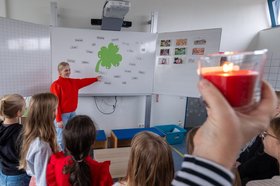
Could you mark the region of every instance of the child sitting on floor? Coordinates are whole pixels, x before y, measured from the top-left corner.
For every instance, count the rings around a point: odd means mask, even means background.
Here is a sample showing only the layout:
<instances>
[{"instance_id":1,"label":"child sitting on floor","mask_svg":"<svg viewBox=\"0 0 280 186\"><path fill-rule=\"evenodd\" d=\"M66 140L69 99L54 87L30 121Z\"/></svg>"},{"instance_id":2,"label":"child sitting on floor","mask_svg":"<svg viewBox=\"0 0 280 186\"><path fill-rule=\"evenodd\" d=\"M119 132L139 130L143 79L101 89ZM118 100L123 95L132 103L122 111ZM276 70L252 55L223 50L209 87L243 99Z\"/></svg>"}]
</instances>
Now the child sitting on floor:
<instances>
[{"instance_id":1,"label":"child sitting on floor","mask_svg":"<svg viewBox=\"0 0 280 186\"><path fill-rule=\"evenodd\" d=\"M114 184L114 186L161 186L170 186L172 180L174 176L174 167L171 148L169 146L166 141L159 136L155 134L150 132L145 131L139 133L132 139L131 146L131 151L129 160L128 165L127 175L124 181L121 181Z\"/></svg>"}]
</instances>

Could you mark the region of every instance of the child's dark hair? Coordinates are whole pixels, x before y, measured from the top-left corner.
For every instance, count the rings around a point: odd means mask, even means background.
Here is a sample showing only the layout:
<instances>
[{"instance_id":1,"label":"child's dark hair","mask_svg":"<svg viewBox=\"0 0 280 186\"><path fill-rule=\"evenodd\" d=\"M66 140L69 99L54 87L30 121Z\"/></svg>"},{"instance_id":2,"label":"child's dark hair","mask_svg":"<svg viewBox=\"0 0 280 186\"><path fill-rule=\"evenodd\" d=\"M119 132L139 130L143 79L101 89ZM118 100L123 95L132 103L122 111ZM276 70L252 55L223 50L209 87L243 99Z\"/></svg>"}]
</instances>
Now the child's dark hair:
<instances>
[{"instance_id":1,"label":"child's dark hair","mask_svg":"<svg viewBox=\"0 0 280 186\"><path fill-rule=\"evenodd\" d=\"M88 116L84 115L78 115L68 121L63 131L63 139L65 147L66 154L72 156L72 158L69 163L69 164L64 167L63 174L70 174L69 181L72 186L90 186L91 184L90 168L85 161L85 157L89 155L93 145L95 141L96 133L96 129L94 124L92 120Z\"/></svg>"}]
</instances>

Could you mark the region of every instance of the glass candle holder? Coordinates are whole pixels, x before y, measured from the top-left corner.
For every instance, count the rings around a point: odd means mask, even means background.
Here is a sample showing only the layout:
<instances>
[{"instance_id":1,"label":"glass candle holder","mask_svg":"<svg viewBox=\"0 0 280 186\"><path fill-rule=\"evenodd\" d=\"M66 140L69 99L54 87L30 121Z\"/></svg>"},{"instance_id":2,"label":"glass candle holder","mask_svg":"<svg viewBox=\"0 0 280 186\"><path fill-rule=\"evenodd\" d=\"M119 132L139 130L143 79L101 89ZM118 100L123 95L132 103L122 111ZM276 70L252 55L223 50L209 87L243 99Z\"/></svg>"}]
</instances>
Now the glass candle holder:
<instances>
[{"instance_id":1,"label":"glass candle holder","mask_svg":"<svg viewBox=\"0 0 280 186\"><path fill-rule=\"evenodd\" d=\"M264 49L250 52L226 52L222 53L212 54L205 56L200 57L198 61L198 73L200 77L208 80L214 84L221 92L231 105L233 107L238 111L245 112L250 110L257 105L260 100L261 94L261 83L263 76L264 66L267 59L266 55L268 50Z\"/></svg>"}]
</instances>

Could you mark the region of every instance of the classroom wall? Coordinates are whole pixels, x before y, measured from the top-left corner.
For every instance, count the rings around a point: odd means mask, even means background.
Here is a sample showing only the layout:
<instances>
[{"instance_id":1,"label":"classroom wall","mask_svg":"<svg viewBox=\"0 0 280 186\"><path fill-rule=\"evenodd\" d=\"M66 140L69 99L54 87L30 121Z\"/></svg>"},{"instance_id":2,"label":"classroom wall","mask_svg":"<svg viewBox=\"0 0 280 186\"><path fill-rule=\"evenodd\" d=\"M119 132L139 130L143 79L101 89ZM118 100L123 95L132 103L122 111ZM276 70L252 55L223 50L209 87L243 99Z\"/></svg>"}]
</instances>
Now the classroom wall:
<instances>
[{"instance_id":1,"label":"classroom wall","mask_svg":"<svg viewBox=\"0 0 280 186\"><path fill-rule=\"evenodd\" d=\"M255 48L253 49L261 49L265 48L268 49L267 58L267 63L265 64L264 73L264 79L268 81L275 90L279 91L280 89L280 55L279 51L280 45L280 36L279 38L280 32L280 27L275 27L277 28L267 29L259 32L257 38L255 42Z\"/></svg>"},{"instance_id":2,"label":"classroom wall","mask_svg":"<svg viewBox=\"0 0 280 186\"><path fill-rule=\"evenodd\" d=\"M258 36L256 40L256 44L254 49L262 49L264 46L264 48L268 48L270 52L274 52L279 56L280 38L280 27L277 27L275 28L263 30L258 33Z\"/></svg>"},{"instance_id":3,"label":"classroom wall","mask_svg":"<svg viewBox=\"0 0 280 186\"><path fill-rule=\"evenodd\" d=\"M90 97L79 97L79 105L77 111L78 114L85 114L91 116L99 129L104 129L108 135L111 129L126 128L137 128L139 124L144 124L145 100L145 96L139 96L123 97L117 96L117 102L115 112L113 110L113 106L115 103L115 97L100 97L96 98L96 102L101 112L96 107L94 98ZM109 113L113 112L112 114L104 114L100 112Z\"/></svg>"},{"instance_id":4,"label":"classroom wall","mask_svg":"<svg viewBox=\"0 0 280 186\"><path fill-rule=\"evenodd\" d=\"M267 0L207 0L148 0L130 0L131 4L131 9L125 17L125 19L133 22L132 28L122 30L126 30L137 31L149 31L150 26L146 23L150 18L151 11L159 11L158 26L158 32L165 32L191 30L222 27L223 29L221 47L221 51L230 50L245 50L258 31L269 27L270 22L267 16ZM71 0L51 0L58 2L60 26L68 27L87 28L99 29L99 26L91 26L90 21L91 18L101 18L102 10L105 0L85 0L81 1ZM7 0L7 17L41 24L49 25L50 21L50 1L44 0Z\"/></svg>"},{"instance_id":5,"label":"classroom wall","mask_svg":"<svg viewBox=\"0 0 280 186\"><path fill-rule=\"evenodd\" d=\"M260 30L268 28L270 24L267 14L267 0L173 0L130 0L131 4L131 9L124 19L132 21L133 27L121 30L126 31L138 31L149 32L150 27L147 23L150 17L152 11L158 11L159 15L158 20L158 32L169 32L213 28L222 28L221 51L238 50L246 50L248 46L251 46L254 38ZM99 113L96 108L92 97L79 97L78 113L88 114L97 121L101 128L108 129L113 128L136 127L140 124L144 123L145 117L145 96L138 97L119 97L119 105L114 113L110 115L104 115ZM101 18L102 10L105 0L84 0L80 1L74 0L55 0L58 2L59 22L62 27L70 27L100 29L100 27L90 25L90 18ZM42 0L8 0L6 3L6 14L8 18L17 19L40 24L49 25L50 21L50 1ZM173 97L162 95L157 103L153 96L152 119L151 124L158 123L177 123L180 121L184 122L184 112L185 98Z\"/></svg>"},{"instance_id":6,"label":"classroom wall","mask_svg":"<svg viewBox=\"0 0 280 186\"><path fill-rule=\"evenodd\" d=\"M0 17L6 17L6 0L0 0Z\"/></svg>"}]
</instances>

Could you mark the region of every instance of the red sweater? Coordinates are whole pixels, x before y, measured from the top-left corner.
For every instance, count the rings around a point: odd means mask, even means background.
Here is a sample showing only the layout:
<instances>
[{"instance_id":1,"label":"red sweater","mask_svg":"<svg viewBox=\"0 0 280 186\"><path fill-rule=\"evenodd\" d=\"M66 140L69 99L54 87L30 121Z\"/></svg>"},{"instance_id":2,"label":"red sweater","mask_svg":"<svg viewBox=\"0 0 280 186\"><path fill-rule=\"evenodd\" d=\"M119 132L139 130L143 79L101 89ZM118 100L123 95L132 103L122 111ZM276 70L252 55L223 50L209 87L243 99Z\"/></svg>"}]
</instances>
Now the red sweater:
<instances>
[{"instance_id":1,"label":"red sweater","mask_svg":"<svg viewBox=\"0 0 280 186\"><path fill-rule=\"evenodd\" d=\"M95 78L86 78L80 79L64 78L60 76L57 80L53 82L50 88L50 91L58 97L59 101L57 113L56 117L56 121L58 122L62 121L62 119L61 115L64 113L74 112L76 110L78 103L78 93L79 89L89 85L97 81L99 79Z\"/></svg>"},{"instance_id":2,"label":"red sweater","mask_svg":"<svg viewBox=\"0 0 280 186\"><path fill-rule=\"evenodd\" d=\"M55 154L53 154L50 158L50 160L47 166L47 170L46 174L47 180L47 185L50 186L71 186L69 182L69 174L63 174L63 170L64 166L72 162L73 162L70 156L66 156L62 153L64 152L59 152ZM110 162L108 161L107 161L100 163L92 159L88 155L85 159L90 168L91 174L91 185L94 186L112 186L113 183L112 178L110 174L109 169Z\"/></svg>"}]
</instances>

